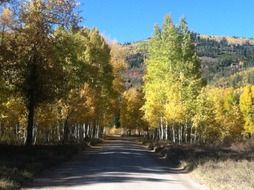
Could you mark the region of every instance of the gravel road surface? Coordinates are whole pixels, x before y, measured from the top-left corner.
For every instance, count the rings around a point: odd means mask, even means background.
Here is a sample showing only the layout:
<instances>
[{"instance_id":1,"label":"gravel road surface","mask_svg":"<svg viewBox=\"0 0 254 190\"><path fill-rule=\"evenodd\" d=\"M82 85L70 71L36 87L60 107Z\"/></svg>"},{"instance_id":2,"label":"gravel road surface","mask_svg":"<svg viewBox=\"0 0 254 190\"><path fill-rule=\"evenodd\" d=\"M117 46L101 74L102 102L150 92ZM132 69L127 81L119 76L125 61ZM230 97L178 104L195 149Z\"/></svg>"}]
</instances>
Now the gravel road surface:
<instances>
[{"instance_id":1,"label":"gravel road surface","mask_svg":"<svg viewBox=\"0 0 254 190\"><path fill-rule=\"evenodd\" d=\"M104 141L101 145L93 147L90 151L85 151L77 156L71 161L60 165L56 168L50 170L44 173L41 177L34 180L34 182L24 189L29 190L35 189L36 190L42 189L55 190L202 190L206 189L204 186L199 184L191 178L188 174L168 167L156 157L154 153L146 149L141 145L136 142L135 138L129 138L111 137Z\"/></svg>"}]
</instances>

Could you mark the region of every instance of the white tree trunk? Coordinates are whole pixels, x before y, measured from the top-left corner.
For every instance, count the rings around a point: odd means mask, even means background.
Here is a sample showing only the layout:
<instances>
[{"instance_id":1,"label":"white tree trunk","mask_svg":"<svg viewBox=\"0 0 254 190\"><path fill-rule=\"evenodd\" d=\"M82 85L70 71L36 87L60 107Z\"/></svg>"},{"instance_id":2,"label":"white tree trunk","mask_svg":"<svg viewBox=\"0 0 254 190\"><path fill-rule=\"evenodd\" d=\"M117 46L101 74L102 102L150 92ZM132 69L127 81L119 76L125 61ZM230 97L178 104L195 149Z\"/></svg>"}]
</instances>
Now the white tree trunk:
<instances>
[{"instance_id":1,"label":"white tree trunk","mask_svg":"<svg viewBox=\"0 0 254 190\"><path fill-rule=\"evenodd\" d=\"M176 143L176 137L175 128L176 127L172 126L172 133L173 139L173 143Z\"/></svg>"},{"instance_id":2,"label":"white tree trunk","mask_svg":"<svg viewBox=\"0 0 254 190\"><path fill-rule=\"evenodd\" d=\"M165 140L168 141L168 124L166 120L165 127Z\"/></svg>"},{"instance_id":3,"label":"white tree trunk","mask_svg":"<svg viewBox=\"0 0 254 190\"><path fill-rule=\"evenodd\" d=\"M160 140L164 140L164 130L163 123L163 119L164 118L160 117Z\"/></svg>"}]
</instances>

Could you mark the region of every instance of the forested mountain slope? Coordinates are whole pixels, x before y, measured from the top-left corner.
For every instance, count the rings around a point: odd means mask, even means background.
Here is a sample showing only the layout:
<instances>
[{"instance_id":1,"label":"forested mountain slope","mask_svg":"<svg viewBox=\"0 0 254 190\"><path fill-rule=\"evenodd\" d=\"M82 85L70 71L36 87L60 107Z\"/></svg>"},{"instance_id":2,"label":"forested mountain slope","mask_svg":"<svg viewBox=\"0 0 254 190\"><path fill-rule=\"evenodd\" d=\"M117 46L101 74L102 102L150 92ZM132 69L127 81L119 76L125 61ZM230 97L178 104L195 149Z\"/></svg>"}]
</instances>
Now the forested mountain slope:
<instances>
[{"instance_id":1,"label":"forested mountain slope","mask_svg":"<svg viewBox=\"0 0 254 190\"><path fill-rule=\"evenodd\" d=\"M219 86L236 86L240 84L253 83L252 79L254 76L252 67L254 66L254 39L234 37L212 36L196 34L194 32L193 36L196 47L197 53L201 61L202 74L203 76L209 84L213 84ZM148 57L147 48L148 39L132 43L126 43L122 45L127 49L127 60L129 68L125 74L127 85L132 86L140 85L142 82L142 77L144 73L144 62L146 57Z\"/></svg>"}]
</instances>

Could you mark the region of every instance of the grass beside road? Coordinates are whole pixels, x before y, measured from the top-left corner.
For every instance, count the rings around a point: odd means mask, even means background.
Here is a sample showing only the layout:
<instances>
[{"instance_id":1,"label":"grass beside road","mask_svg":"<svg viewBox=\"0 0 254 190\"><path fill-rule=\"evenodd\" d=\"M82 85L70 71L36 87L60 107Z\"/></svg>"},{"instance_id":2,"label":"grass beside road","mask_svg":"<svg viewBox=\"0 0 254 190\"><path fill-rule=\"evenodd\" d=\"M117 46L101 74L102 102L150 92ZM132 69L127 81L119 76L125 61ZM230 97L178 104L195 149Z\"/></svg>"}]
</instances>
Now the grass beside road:
<instances>
[{"instance_id":1,"label":"grass beside road","mask_svg":"<svg viewBox=\"0 0 254 190\"><path fill-rule=\"evenodd\" d=\"M200 182L205 184L209 189L214 190L254 190L254 141L249 141L244 143L237 143L230 146L220 146L214 147L191 145L175 145L162 143L158 143L154 144L148 143L148 145L156 151L162 158L166 159L168 164L173 167L179 167L183 168L183 172L189 173Z\"/></svg>"},{"instance_id":2,"label":"grass beside road","mask_svg":"<svg viewBox=\"0 0 254 190\"><path fill-rule=\"evenodd\" d=\"M239 161L233 160L228 159L224 161L209 161L203 164L199 165L198 165L196 169L192 171L192 175L199 180L204 183L212 190L253 190L254 188L254 161L242 160L237 160Z\"/></svg>"},{"instance_id":3,"label":"grass beside road","mask_svg":"<svg viewBox=\"0 0 254 190\"><path fill-rule=\"evenodd\" d=\"M212 190L254 190L254 141L248 141L244 143L235 143L230 147L219 149L220 148L215 149L214 154L216 155L213 159L205 160L207 159L202 160L202 158L198 159L200 160L194 169L191 174L202 182L206 183L208 187Z\"/></svg>"},{"instance_id":4,"label":"grass beside road","mask_svg":"<svg viewBox=\"0 0 254 190\"><path fill-rule=\"evenodd\" d=\"M44 170L54 166L60 163L68 160L72 158L76 154L88 146L86 145L36 145L28 148L23 146L7 145L0 145L0 190L18 189L33 179L37 175ZM90 144L97 143L98 142L93 142Z\"/></svg>"}]
</instances>

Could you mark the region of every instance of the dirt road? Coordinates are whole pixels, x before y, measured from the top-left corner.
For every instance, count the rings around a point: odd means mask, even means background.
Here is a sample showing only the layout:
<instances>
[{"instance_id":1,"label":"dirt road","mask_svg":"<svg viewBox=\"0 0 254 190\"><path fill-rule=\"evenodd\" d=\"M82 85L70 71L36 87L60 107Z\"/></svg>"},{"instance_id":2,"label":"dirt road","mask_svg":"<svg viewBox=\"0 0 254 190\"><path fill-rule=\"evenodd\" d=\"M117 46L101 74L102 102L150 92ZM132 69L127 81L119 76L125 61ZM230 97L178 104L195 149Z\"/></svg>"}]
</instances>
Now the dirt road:
<instances>
[{"instance_id":1,"label":"dirt road","mask_svg":"<svg viewBox=\"0 0 254 190\"><path fill-rule=\"evenodd\" d=\"M189 175L169 168L164 164L157 160L154 154L135 142L135 139L131 138L119 138L115 137L107 140L103 144L81 154L75 158L70 162L65 163L60 166L45 173L42 178L38 178L25 190L37 189L60 190L68 189L79 190L157 190L203 190L205 187L197 183L190 178Z\"/></svg>"}]
</instances>

